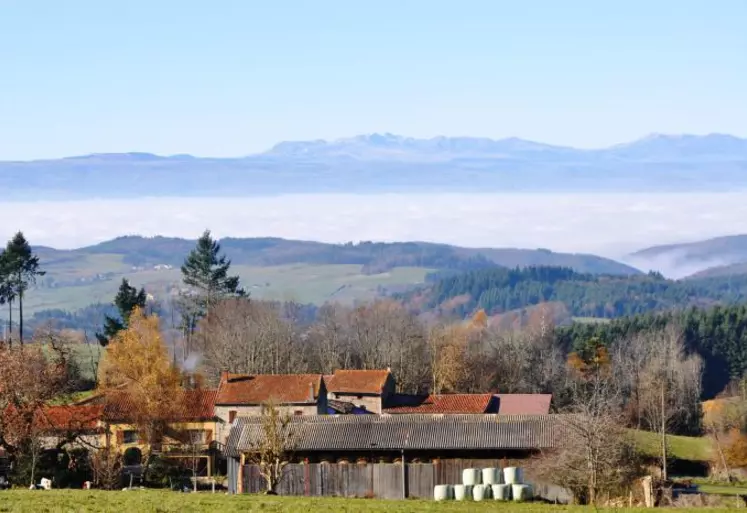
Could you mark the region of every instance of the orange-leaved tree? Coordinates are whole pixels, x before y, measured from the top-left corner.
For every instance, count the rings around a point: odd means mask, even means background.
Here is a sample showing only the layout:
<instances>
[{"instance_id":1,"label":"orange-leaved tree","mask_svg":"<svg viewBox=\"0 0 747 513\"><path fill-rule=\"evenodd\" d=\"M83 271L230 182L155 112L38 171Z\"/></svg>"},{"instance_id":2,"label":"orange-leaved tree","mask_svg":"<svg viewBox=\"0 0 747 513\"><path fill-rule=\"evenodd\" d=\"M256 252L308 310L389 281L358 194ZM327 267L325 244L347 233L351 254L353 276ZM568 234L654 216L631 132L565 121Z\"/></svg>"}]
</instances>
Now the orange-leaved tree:
<instances>
[{"instance_id":1,"label":"orange-leaved tree","mask_svg":"<svg viewBox=\"0 0 747 513\"><path fill-rule=\"evenodd\" d=\"M130 316L128 328L118 333L107 347L99 371L99 382L107 398L107 406L127 404L126 408L116 407L112 415L126 415L127 419L117 418L118 422L124 420L138 430L140 437L144 462L149 462L154 449L162 442L169 429L169 424L177 419L183 400L182 373L172 363L160 331L159 321L156 316L147 316L140 308L135 308Z\"/></svg>"}]
</instances>

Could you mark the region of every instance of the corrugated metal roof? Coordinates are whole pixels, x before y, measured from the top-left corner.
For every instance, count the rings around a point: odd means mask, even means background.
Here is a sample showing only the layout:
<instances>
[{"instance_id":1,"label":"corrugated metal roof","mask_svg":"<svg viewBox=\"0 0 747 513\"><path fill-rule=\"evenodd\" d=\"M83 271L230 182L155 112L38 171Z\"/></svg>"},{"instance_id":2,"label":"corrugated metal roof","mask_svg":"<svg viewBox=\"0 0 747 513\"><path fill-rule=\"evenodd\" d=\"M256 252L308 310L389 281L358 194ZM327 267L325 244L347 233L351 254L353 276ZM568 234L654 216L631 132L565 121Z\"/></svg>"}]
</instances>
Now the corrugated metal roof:
<instances>
[{"instance_id":1,"label":"corrugated metal roof","mask_svg":"<svg viewBox=\"0 0 747 513\"><path fill-rule=\"evenodd\" d=\"M409 450L541 449L554 447L562 428L559 415L522 415L510 416L490 414L440 415L401 414L397 415L369 416L330 415L292 418L289 427L295 451L397 450L402 449ZM235 456L256 446L263 436L262 417L239 417L234 421L227 442L227 454Z\"/></svg>"}]
</instances>

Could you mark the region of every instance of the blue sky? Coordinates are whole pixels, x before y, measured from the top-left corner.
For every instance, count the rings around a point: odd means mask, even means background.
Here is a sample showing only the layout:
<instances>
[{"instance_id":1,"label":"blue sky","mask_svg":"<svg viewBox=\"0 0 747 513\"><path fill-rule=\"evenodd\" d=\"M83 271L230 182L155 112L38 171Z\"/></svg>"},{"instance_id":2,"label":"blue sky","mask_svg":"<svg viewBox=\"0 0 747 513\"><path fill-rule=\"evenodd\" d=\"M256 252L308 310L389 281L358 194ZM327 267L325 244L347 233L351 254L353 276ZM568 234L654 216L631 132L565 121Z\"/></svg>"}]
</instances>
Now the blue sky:
<instances>
[{"instance_id":1,"label":"blue sky","mask_svg":"<svg viewBox=\"0 0 747 513\"><path fill-rule=\"evenodd\" d=\"M747 2L740 0L555 1L381 0L374 2L311 0L232 1L112 0L5 0L0 3L0 160L44 158L97 152L144 151L231 157L261 151L281 140L329 138L384 131L419 137L441 135L516 136L553 143L593 148L633 139L651 132L688 133L726 132L747 137Z\"/></svg>"}]
</instances>

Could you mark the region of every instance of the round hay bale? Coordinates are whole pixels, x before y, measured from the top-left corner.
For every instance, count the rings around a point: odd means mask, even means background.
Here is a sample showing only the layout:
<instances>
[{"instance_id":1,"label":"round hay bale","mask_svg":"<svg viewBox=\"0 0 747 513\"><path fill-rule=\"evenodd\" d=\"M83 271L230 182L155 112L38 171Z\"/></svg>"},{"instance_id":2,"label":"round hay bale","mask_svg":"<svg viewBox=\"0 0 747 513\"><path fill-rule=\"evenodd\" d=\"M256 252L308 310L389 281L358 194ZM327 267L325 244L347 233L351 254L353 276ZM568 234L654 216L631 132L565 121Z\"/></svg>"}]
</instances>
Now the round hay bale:
<instances>
[{"instance_id":1,"label":"round hay bale","mask_svg":"<svg viewBox=\"0 0 747 513\"><path fill-rule=\"evenodd\" d=\"M479 469L473 468L463 469L462 476L462 484L467 485L472 485L481 484L481 474Z\"/></svg>"},{"instance_id":2,"label":"round hay bale","mask_svg":"<svg viewBox=\"0 0 747 513\"><path fill-rule=\"evenodd\" d=\"M479 484L473 487L473 499L476 501L480 501L491 498L491 489L490 485Z\"/></svg>"},{"instance_id":3,"label":"round hay bale","mask_svg":"<svg viewBox=\"0 0 747 513\"><path fill-rule=\"evenodd\" d=\"M488 485L499 484L503 483L501 470L497 468L482 468L482 484Z\"/></svg>"},{"instance_id":4,"label":"round hay bale","mask_svg":"<svg viewBox=\"0 0 747 513\"><path fill-rule=\"evenodd\" d=\"M512 484L512 495L514 501L524 501L528 500L532 498L531 487L525 484Z\"/></svg>"},{"instance_id":5,"label":"round hay bale","mask_svg":"<svg viewBox=\"0 0 747 513\"><path fill-rule=\"evenodd\" d=\"M491 486L492 491L492 495L495 500L504 501L509 501L511 498L511 485L503 484L495 484Z\"/></svg>"},{"instance_id":6,"label":"round hay bale","mask_svg":"<svg viewBox=\"0 0 747 513\"><path fill-rule=\"evenodd\" d=\"M507 467L503 469L504 484L523 484L523 473L521 468L517 467Z\"/></svg>"}]
</instances>

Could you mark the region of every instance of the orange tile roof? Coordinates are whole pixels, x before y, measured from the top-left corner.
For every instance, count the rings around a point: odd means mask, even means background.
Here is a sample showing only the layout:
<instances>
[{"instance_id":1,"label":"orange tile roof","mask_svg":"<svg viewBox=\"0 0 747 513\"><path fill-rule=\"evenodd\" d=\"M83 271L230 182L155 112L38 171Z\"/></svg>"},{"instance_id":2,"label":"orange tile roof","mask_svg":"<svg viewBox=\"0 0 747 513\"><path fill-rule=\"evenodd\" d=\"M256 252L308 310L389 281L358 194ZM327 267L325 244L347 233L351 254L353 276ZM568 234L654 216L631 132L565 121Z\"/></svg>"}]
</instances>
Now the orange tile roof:
<instances>
[{"instance_id":1,"label":"orange tile roof","mask_svg":"<svg viewBox=\"0 0 747 513\"><path fill-rule=\"evenodd\" d=\"M38 411L34 418L35 426L44 430L48 429L56 431L92 431L97 429L103 413L103 407L99 405L84 406L82 405L62 405L45 407Z\"/></svg>"},{"instance_id":2,"label":"orange tile roof","mask_svg":"<svg viewBox=\"0 0 747 513\"><path fill-rule=\"evenodd\" d=\"M335 393L342 393L381 394L387 379L391 374L389 370L337 370L328 380L325 376L325 381L328 391Z\"/></svg>"},{"instance_id":3,"label":"orange tile roof","mask_svg":"<svg viewBox=\"0 0 747 513\"><path fill-rule=\"evenodd\" d=\"M518 415L549 414L552 396L551 394L494 394L498 401L498 413L506 415Z\"/></svg>"},{"instance_id":4,"label":"orange tile roof","mask_svg":"<svg viewBox=\"0 0 747 513\"><path fill-rule=\"evenodd\" d=\"M424 398L420 402L416 401L398 406L394 406L384 409L384 413L395 414L479 414L486 413L493 398L493 394L445 394L441 395L430 395Z\"/></svg>"},{"instance_id":5,"label":"orange tile roof","mask_svg":"<svg viewBox=\"0 0 747 513\"><path fill-rule=\"evenodd\" d=\"M322 380L321 374L256 375L223 374L217 396L216 404L225 405L258 405L269 402L280 404L309 404L316 403L319 396Z\"/></svg>"},{"instance_id":6,"label":"orange tile roof","mask_svg":"<svg viewBox=\"0 0 747 513\"><path fill-rule=\"evenodd\" d=\"M182 392L183 396L173 398L176 403L180 406L174 418L169 420L176 422L183 422L209 420L215 417L214 410L215 401L218 393L217 389L189 389ZM86 404L97 404L103 407L103 418L107 421L112 422L132 420L133 401L138 400L131 394L124 391L104 394L100 394L87 400Z\"/></svg>"},{"instance_id":7,"label":"orange tile roof","mask_svg":"<svg viewBox=\"0 0 747 513\"><path fill-rule=\"evenodd\" d=\"M81 406L77 405L60 405L58 406L50 406L34 407L33 412L27 411L33 414L32 428L41 432L78 432L83 431L88 432L96 430L99 426L99 422L102 416L103 407L98 405ZM25 422L15 406L9 405L3 410L4 423L9 426L21 427ZM15 424L16 420L20 424Z\"/></svg>"}]
</instances>

